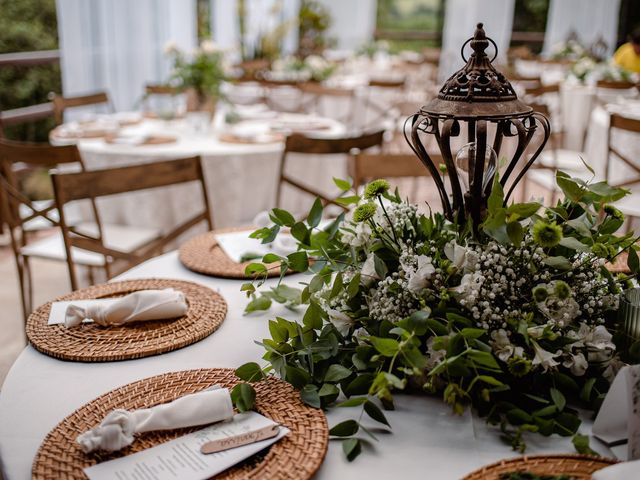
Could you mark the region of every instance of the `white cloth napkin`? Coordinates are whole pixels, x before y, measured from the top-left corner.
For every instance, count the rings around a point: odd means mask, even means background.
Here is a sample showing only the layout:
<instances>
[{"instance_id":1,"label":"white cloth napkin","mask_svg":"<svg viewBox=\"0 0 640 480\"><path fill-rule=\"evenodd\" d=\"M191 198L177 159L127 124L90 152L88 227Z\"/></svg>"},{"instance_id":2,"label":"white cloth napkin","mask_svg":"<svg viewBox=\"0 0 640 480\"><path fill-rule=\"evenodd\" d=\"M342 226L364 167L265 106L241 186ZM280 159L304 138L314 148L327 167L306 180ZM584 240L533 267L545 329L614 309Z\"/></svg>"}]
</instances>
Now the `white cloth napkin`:
<instances>
[{"instance_id":1,"label":"white cloth napkin","mask_svg":"<svg viewBox=\"0 0 640 480\"><path fill-rule=\"evenodd\" d=\"M132 411L117 409L109 413L99 425L79 435L76 440L86 454L96 450L117 451L133 443L135 433L139 433L160 430L176 429L208 424L231 419L233 415L233 406L228 389L217 387L213 389L186 395L171 402L155 406L151 408Z\"/></svg>"},{"instance_id":2,"label":"white cloth napkin","mask_svg":"<svg viewBox=\"0 0 640 480\"><path fill-rule=\"evenodd\" d=\"M82 306L71 304L67 306L65 317L65 327L70 328L79 326L86 318L102 326L119 325L135 321L159 320L177 318L183 316L187 313L188 307L183 293L170 288L161 290L143 290L132 293L106 305L102 302L91 302Z\"/></svg>"},{"instance_id":3,"label":"white cloth napkin","mask_svg":"<svg viewBox=\"0 0 640 480\"><path fill-rule=\"evenodd\" d=\"M592 474L592 480L630 480L640 478L640 460L635 461L619 463L600 470Z\"/></svg>"}]
</instances>

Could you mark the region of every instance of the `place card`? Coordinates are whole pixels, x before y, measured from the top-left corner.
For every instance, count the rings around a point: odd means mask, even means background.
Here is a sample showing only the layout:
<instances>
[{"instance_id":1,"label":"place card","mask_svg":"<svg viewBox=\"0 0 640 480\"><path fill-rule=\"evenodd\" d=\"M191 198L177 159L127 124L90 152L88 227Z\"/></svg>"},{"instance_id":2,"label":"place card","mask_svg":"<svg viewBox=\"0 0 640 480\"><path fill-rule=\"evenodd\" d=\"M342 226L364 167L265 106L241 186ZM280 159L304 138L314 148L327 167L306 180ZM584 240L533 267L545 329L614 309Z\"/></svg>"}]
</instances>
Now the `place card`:
<instances>
[{"instance_id":1,"label":"place card","mask_svg":"<svg viewBox=\"0 0 640 480\"><path fill-rule=\"evenodd\" d=\"M68 306L72 304L84 309L90 305L98 304L106 307L120 299L121 298L106 298L104 299L91 299L67 301L63 301L53 302L51 308L48 320L48 325L64 324L65 322L66 311ZM83 323L93 322L90 319L85 319Z\"/></svg>"},{"instance_id":2,"label":"place card","mask_svg":"<svg viewBox=\"0 0 640 480\"><path fill-rule=\"evenodd\" d=\"M622 368L617 374L593 424L592 434L611 448L618 458L625 460L633 460L640 459L640 365L630 365ZM626 449L617 448L626 444Z\"/></svg>"},{"instance_id":3,"label":"place card","mask_svg":"<svg viewBox=\"0 0 640 480\"><path fill-rule=\"evenodd\" d=\"M83 470L90 480L132 479L141 478L152 480L173 480L177 478L184 480L204 480L216 475L276 442L289 433L288 429L265 417L256 412L245 412L234 416L232 421L217 423L203 429L148 449L126 456L94 465ZM201 446L211 442L221 442L232 437L246 436L252 432L269 428L279 427L278 435L268 439L209 454L201 453Z\"/></svg>"}]
</instances>

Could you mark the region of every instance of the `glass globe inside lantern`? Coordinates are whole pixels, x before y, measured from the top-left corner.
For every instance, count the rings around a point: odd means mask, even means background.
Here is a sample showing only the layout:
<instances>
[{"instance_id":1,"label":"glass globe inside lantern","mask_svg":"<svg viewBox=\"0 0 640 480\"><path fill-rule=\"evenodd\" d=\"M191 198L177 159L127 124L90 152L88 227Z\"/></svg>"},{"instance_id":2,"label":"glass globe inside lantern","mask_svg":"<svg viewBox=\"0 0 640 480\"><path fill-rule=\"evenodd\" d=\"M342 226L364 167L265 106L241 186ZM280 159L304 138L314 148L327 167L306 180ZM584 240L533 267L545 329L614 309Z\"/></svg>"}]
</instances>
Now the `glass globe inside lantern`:
<instances>
[{"instance_id":1,"label":"glass globe inside lantern","mask_svg":"<svg viewBox=\"0 0 640 480\"><path fill-rule=\"evenodd\" d=\"M465 145L457 152L455 160L455 165L460 184L468 192L473 184L473 178L470 178L470 173L477 156L477 147L476 142L470 142ZM495 151L491 147L487 145L485 151L484 159L483 180L482 189L484 190L487 186L492 181L496 171L497 165L497 156ZM471 171L471 176L474 174Z\"/></svg>"}]
</instances>

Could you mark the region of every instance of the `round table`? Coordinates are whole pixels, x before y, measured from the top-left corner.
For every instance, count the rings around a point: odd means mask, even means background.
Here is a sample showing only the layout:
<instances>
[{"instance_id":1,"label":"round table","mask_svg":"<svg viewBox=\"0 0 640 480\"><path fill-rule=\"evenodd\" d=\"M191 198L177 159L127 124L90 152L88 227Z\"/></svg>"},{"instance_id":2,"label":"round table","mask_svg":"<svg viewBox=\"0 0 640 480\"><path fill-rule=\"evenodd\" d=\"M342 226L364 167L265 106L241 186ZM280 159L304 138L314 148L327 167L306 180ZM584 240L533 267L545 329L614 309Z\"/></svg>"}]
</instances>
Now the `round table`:
<instances>
[{"instance_id":1,"label":"round table","mask_svg":"<svg viewBox=\"0 0 640 480\"><path fill-rule=\"evenodd\" d=\"M111 168L200 155L213 217L216 228L245 225L250 224L255 215L274 206L279 164L284 145L281 141L266 143L233 143L220 140L224 127L224 111L220 111L215 120L213 132L195 133L187 119L164 121L144 118L141 123L123 128L122 132L174 137L176 142L154 145L132 145L109 143L103 138L80 139L76 142L87 170ZM123 194L99 200L98 206L102 221L106 223L169 229L190 215L197 214L201 205L200 190L190 185L180 185L167 188ZM345 157L321 158L308 156L292 165L292 175L329 192L336 191L332 177L345 178L347 169ZM343 124L333 119L300 115L299 119L303 128L305 119L321 118L328 128L307 132L311 136L331 138L345 135L346 130ZM236 124L233 128L239 131L246 125L249 130L269 126L277 117ZM287 190L284 199L286 209L300 204L301 196ZM88 221L93 221L89 205L83 205L78 216ZM63 143L53 136L52 143ZM314 198L305 197L310 205Z\"/></svg>"},{"instance_id":2,"label":"round table","mask_svg":"<svg viewBox=\"0 0 640 480\"><path fill-rule=\"evenodd\" d=\"M134 360L106 363L83 363L62 361L46 356L27 346L11 368L0 393L0 463L5 480L30 479L32 461L43 439L62 419L89 401L114 388L139 379L167 372L198 368L235 367L249 361L259 361L264 350L253 341L269 337L268 320L277 315L292 319L302 314L292 312L279 305L262 314L242 315L247 299L240 290L241 281L217 279L196 274L188 270L179 263L177 252L170 252L138 266L117 279L152 278L171 278L189 280L205 285L220 292L229 304L227 319L214 334L195 344L166 354ZM359 458L351 464L346 460L339 441L330 441L327 457L315 478L322 479L392 478L400 473L405 478L437 478L441 480L457 479L485 464L517 455L499 440L499 431L467 411L463 416L455 416L441 399L427 396L396 395L396 410L385 413L393 429L387 434L371 421L365 422L381 440L368 444ZM545 437L532 435L528 437L528 453L570 453L574 451L569 439L557 436ZM360 408L335 408L328 413L329 426L359 416ZM308 278L302 275L288 277L287 283L291 285ZM581 430L588 434L591 425L586 421ZM274 284L275 280L270 280L265 287Z\"/></svg>"}]
</instances>

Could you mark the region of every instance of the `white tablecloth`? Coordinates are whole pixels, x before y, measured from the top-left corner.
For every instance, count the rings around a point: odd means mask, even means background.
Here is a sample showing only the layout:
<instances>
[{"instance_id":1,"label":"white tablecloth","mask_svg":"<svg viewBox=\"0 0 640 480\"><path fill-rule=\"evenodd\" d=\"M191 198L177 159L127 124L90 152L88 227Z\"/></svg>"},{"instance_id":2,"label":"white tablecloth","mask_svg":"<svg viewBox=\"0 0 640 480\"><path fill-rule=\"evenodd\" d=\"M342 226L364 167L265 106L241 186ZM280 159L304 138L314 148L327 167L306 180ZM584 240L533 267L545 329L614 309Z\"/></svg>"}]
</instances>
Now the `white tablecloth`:
<instances>
[{"instance_id":1,"label":"white tablecloth","mask_svg":"<svg viewBox=\"0 0 640 480\"><path fill-rule=\"evenodd\" d=\"M87 169L92 170L147 163L163 159L173 159L196 155L201 157L214 223L217 228L249 224L257 212L273 208L278 178L278 168L283 147L283 143L247 144L228 143L219 141L215 133L204 135L191 133L185 120L167 122L146 120L143 125L134 127L145 132L178 137L176 143L137 146L110 144L101 139L85 139L77 143ZM199 189L192 185L180 185L166 188L130 193L99 200L98 206L102 222L170 229L201 208L202 203ZM331 191L333 177L346 178L346 161L344 156L332 156L314 157L305 156L291 166L290 173L301 179L326 191ZM345 128L338 122L332 121L330 129L312 134L332 137L345 135ZM284 208L292 208L300 204L301 196L286 192ZM90 221L90 210L85 207L85 216ZM307 196L310 205L313 200Z\"/></svg>"},{"instance_id":2,"label":"white tablecloth","mask_svg":"<svg viewBox=\"0 0 640 480\"><path fill-rule=\"evenodd\" d=\"M31 466L38 448L47 433L65 417L89 401L114 388L139 379L167 372L197 368L236 367L248 361L259 361L263 351L254 341L269 337L267 320L277 315L294 318L295 314L279 306L262 315L242 316L246 299L239 289L242 282L210 278L190 272L179 264L176 252L171 252L139 266L119 278L124 279L156 277L183 279L197 282L219 291L229 304L227 318L218 331L198 343L170 353L136 360L106 363L85 363L60 361L39 353L28 345L10 370L0 393L0 463L5 480L24 480L30 478ZM339 441L330 441L328 454L316 478L325 480L403 478L436 478L440 480L454 480L485 464L517 455L499 440L499 432L467 412L464 416L455 416L442 400L434 397L397 395L396 410L386 414L393 428L391 433L379 433L380 441L364 448L364 454L351 464L345 459ZM529 453L570 453L574 450L569 439L556 436L551 437L529 436ZM329 426L358 415L361 409L339 408L328 412ZM290 284L307 277L298 276L287 279ZM377 434L379 425L368 422ZM588 432L590 426L586 423L581 430Z\"/></svg>"}]
</instances>

